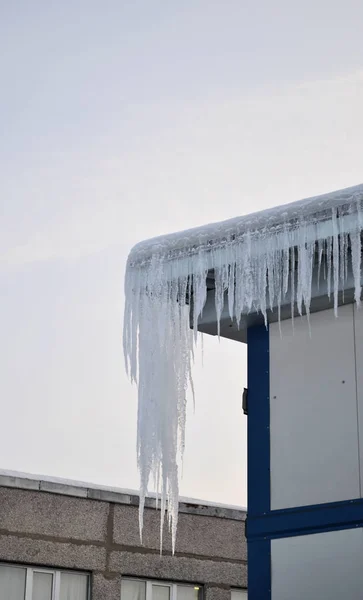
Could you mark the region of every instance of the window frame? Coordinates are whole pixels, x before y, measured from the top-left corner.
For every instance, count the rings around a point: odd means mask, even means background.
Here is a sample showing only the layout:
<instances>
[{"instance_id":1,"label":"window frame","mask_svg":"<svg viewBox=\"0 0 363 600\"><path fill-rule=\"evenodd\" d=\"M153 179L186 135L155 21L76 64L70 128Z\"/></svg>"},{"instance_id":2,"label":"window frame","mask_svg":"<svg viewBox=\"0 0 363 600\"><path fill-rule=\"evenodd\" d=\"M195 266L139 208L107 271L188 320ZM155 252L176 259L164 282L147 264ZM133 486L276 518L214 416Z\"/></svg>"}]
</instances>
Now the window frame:
<instances>
[{"instance_id":1,"label":"window frame","mask_svg":"<svg viewBox=\"0 0 363 600\"><path fill-rule=\"evenodd\" d=\"M170 591L170 595L169 600L177 600L177 590L178 586L185 587L198 588L198 600L203 600L204 596L203 590L203 586L198 583L192 583L180 581L177 582L168 580L150 579L137 577L127 576L121 576L121 587L122 585L122 580L135 581L141 582L145 583L145 600L152 600L152 586L157 585L165 587L169 587ZM122 586L121 588L121 600L122 600Z\"/></svg>"},{"instance_id":2,"label":"window frame","mask_svg":"<svg viewBox=\"0 0 363 600\"><path fill-rule=\"evenodd\" d=\"M230 596L231 600L232 600L232 592L241 592L245 595L246 599L247 600L248 598L248 589L246 588L240 588L232 587L230 590Z\"/></svg>"},{"instance_id":3,"label":"window frame","mask_svg":"<svg viewBox=\"0 0 363 600\"><path fill-rule=\"evenodd\" d=\"M0 561L0 567L4 566L24 569L26 571L25 582L25 591L24 600L32 600L33 586L33 579L34 573L44 573L53 575L52 584L52 600L59 600L60 596L60 592L61 574L64 573L84 575L87 576L87 585L86 600L91 600L90 589L90 584L91 578L89 572L74 570L32 566L19 563L13 563Z\"/></svg>"}]
</instances>

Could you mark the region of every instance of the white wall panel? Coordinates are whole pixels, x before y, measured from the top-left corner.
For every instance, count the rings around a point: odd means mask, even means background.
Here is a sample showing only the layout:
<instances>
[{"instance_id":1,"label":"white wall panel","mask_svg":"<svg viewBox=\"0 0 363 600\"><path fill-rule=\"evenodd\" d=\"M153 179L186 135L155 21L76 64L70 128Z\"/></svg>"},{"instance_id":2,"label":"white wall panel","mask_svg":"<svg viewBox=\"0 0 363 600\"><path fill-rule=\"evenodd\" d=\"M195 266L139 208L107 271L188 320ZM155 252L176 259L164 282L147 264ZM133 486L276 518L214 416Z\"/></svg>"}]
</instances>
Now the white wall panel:
<instances>
[{"instance_id":1,"label":"white wall panel","mask_svg":"<svg viewBox=\"0 0 363 600\"><path fill-rule=\"evenodd\" d=\"M274 540L271 543L272 600L361 600L363 596L363 572L362 565L363 543L363 529L352 529Z\"/></svg>"},{"instance_id":2,"label":"white wall panel","mask_svg":"<svg viewBox=\"0 0 363 600\"><path fill-rule=\"evenodd\" d=\"M355 376L355 361L353 304L339 308L339 317L335 318L332 309L311 315L311 335L305 318L295 319L295 330L293 335L291 321L282 321L282 338L277 324L270 325L270 364L271 508L276 509L345 500L360 497L360 487L356 385Z\"/></svg>"},{"instance_id":3,"label":"white wall panel","mask_svg":"<svg viewBox=\"0 0 363 600\"><path fill-rule=\"evenodd\" d=\"M358 310L354 304L355 343L356 355L356 367L357 387L358 409L359 437L360 470L361 492L361 498L362 496L363 468L363 307Z\"/></svg>"}]
</instances>

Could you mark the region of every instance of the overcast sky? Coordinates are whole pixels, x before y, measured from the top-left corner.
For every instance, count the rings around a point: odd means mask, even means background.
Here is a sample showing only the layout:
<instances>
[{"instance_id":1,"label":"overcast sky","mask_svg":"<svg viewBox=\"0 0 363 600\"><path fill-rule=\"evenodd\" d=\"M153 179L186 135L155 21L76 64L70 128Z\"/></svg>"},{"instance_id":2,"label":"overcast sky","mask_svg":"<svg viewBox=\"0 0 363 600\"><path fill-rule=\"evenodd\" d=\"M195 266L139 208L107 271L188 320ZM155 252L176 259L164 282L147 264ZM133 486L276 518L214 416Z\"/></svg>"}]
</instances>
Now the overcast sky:
<instances>
[{"instance_id":1,"label":"overcast sky","mask_svg":"<svg viewBox=\"0 0 363 600\"><path fill-rule=\"evenodd\" d=\"M0 467L138 489L136 465L136 392L125 377L121 347L124 267L129 248L141 239L219 220L363 182L363 5L361 0L330 1L252 0L132 0L63 0L21 0L0 3L1 136L0 141L1 186L0 203L0 398L1 406ZM204 368L198 357L195 372L197 397L195 415L190 411L187 428L187 446L181 491L183 495L241 505L246 505L246 419L241 412L241 392L246 383L246 351L241 344L205 339Z\"/></svg>"}]
</instances>

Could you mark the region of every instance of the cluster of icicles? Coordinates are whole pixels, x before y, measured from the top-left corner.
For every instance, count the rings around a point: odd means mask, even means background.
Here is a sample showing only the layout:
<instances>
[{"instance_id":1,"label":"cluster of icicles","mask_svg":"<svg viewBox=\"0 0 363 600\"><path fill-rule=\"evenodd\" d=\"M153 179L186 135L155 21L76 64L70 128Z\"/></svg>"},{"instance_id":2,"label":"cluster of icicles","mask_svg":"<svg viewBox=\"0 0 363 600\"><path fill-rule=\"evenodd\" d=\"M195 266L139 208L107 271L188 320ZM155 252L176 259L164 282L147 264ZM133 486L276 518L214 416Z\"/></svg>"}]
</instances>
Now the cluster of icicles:
<instances>
[{"instance_id":1,"label":"cluster of icicles","mask_svg":"<svg viewBox=\"0 0 363 600\"><path fill-rule=\"evenodd\" d=\"M140 477L140 533L142 537L144 504L151 475L161 498L161 549L164 518L167 511L174 553L178 518L179 470L184 450L187 390L193 390L191 373L194 349L198 335L198 322L207 298L207 276L213 273L215 284L215 304L218 329L222 312L226 301L230 318L240 323L241 317L250 313L262 313L267 324L269 310L280 312L281 306L291 303L291 309L309 314L313 284L324 280L327 294L333 296L335 312L338 308L338 294L349 278L353 279L354 299L359 305L361 294L361 232L363 228L363 185L353 188L225 222L159 238L138 244L129 254L125 280L124 353L130 379L138 385L138 407L137 448Z\"/></svg>"}]
</instances>

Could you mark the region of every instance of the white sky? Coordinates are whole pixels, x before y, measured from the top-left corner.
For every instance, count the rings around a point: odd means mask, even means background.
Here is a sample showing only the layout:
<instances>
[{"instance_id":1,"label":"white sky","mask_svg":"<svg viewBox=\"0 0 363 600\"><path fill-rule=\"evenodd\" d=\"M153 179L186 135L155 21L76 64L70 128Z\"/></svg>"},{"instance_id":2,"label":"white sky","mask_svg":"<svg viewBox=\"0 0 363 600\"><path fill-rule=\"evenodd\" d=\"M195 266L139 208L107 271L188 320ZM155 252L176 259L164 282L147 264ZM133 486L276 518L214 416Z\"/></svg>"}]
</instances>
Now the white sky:
<instances>
[{"instance_id":1,"label":"white sky","mask_svg":"<svg viewBox=\"0 0 363 600\"><path fill-rule=\"evenodd\" d=\"M136 395L125 377L121 349L124 265L130 247L141 239L230 217L363 182L363 46L362 35L363 5L360 0L292 2L288 0L169 1L65 0L3 3L0 13L1 139L0 252L0 400L2 408L1 467L137 489L138 485L135 456ZM204 367L196 365L197 406L189 415L182 495L246 505L246 420L241 411L241 393L246 381L246 354L243 345L206 339Z\"/></svg>"}]
</instances>

